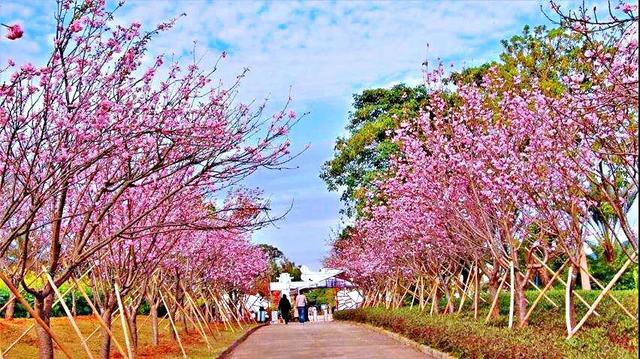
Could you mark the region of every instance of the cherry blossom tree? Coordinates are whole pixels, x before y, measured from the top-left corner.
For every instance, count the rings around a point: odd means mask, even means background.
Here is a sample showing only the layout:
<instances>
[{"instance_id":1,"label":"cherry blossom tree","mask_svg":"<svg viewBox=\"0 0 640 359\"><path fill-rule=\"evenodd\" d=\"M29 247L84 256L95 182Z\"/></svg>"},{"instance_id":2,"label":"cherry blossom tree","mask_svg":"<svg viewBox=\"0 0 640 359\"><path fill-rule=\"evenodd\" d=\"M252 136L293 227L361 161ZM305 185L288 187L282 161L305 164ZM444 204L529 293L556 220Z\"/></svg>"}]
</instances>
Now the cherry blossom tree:
<instances>
[{"instance_id":1,"label":"cherry blossom tree","mask_svg":"<svg viewBox=\"0 0 640 359\"><path fill-rule=\"evenodd\" d=\"M69 280L91 260L102 260L104 253L110 263L120 263L158 250L157 245L171 240L158 241L159 236L171 236L171 231L183 231L199 224L189 208L201 206L223 191L230 189L262 167L278 168L289 159L288 129L296 120L296 113L283 110L269 119L262 115L263 106L253 109L246 105L234 103L241 77L228 88L212 80L217 67L210 69L202 68L200 59L185 66L177 62L166 65L163 55L148 64L144 61L153 38L170 29L176 19L160 24L146 33L138 23L123 26L114 24L114 9L108 10L104 1L78 1L60 0L57 5L55 34L50 57L44 67L25 64L16 69L12 61L2 71L4 82L0 96L0 197L1 207L0 252L4 266L18 266L23 289L35 296L35 310L48 325L54 298L54 288ZM43 269L54 280L42 287L24 281L24 273ZM38 327L40 356L47 359L53 356L52 340L44 328ZM135 275L121 272L116 278L124 288L151 269L136 267ZM23 33L20 26L12 26L9 34L16 39ZM265 210L250 204L248 211ZM247 221L246 226L255 228L255 221Z\"/></svg>"},{"instance_id":2,"label":"cherry blossom tree","mask_svg":"<svg viewBox=\"0 0 640 359\"><path fill-rule=\"evenodd\" d=\"M442 65L424 75L430 103L427 110L415 119L402 124L394 136L401 153L391 160L391 169L371 193L362 217L358 219L346 237L336 241L327 263L344 269L362 286L388 291L388 282L404 275L416 276L425 275L433 282L432 312L438 311L440 293L448 297L445 312L451 312L451 293L457 291L464 298L472 276L478 281L478 270L487 277L492 306L489 315L498 316L495 306L501 287L508 287L511 292L509 327L517 316L518 326L525 326L536 302L530 308L524 294L536 275L544 277L546 289L566 264L569 268L565 306L568 337L576 332L599 302L589 305L589 313L577 324L575 319L574 298L575 274L580 273L588 279L584 250L586 238L595 237L604 242L607 237L595 232L590 224L593 211L606 219L600 227L627 249L628 264L637 262L637 233L629 226L628 209L637 195L638 172L637 112L638 102L637 19L634 6L622 4L618 7L622 14L612 15L610 20L600 20L584 11L565 14L552 4L564 27L573 32L576 47L583 50L576 57L572 72L557 80L556 91L547 91L535 75L527 71L527 79L490 67L481 81L458 82L453 86L444 86L447 80ZM549 280L548 263L555 258L565 258L565 264ZM413 296L424 300L424 293L415 284ZM477 281L474 291L477 296L480 285Z\"/></svg>"}]
</instances>

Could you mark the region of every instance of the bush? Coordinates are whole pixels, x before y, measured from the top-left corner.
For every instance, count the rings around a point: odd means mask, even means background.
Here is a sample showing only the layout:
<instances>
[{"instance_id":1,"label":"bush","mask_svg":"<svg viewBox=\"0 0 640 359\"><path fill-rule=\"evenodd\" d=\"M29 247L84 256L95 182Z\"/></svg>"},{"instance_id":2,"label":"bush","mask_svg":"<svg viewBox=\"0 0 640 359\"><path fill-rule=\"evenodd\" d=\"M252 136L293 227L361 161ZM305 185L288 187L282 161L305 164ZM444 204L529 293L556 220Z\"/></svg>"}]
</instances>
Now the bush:
<instances>
[{"instance_id":1,"label":"bush","mask_svg":"<svg viewBox=\"0 0 640 359\"><path fill-rule=\"evenodd\" d=\"M80 292L75 290L76 311L78 315L87 315L91 314L91 309ZM20 318L29 317L29 314L20 302L16 302L15 307L14 318ZM10 292L6 287L4 288L0 288L0 308L4 306L10 297ZM62 306L58 303L52 307L52 317L64 316L66 315ZM72 297L71 292L64 296L65 302L70 310L72 307ZM31 294L24 292L22 294L32 307L33 308L34 299ZM62 294L67 290L62 288L61 288ZM1 314L4 315L4 310ZM90 298L92 296L88 293Z\"/></svg>"},{"instance_id":2,"label":"bush","mask_svg":"<svg viewBox=\"0 0 640 359\"><path fill-rule=\"evenodd\" d=\"M570 340L565 340L566 332L564 325L563 307L557 308L546 304L535 310L528 327L510 329L505 327L507 321L505 317L485 325L482 320L474 320L471 313L430 316L416 308L387 309L383 308L366 308L339 311L334 314L335 319L366 323L395 332L415 341L460 357L521 358L634 358L638 348L638 325L625 315L621 311L611 300L603 300L602 305L597 308L599 315L589 319L583 329ZM629 309L633 313L637 312L637 291L622 291L614 293ZM558 304L564 303L561 291L551 291L548 296ZM587 301L592 302L598 291L580 292ZM501 312L508 311L508 295L500 298ZM482 305L481 318L488 312L488 305ZM527 293L530 303L535 297L535 293ZM578 308L578 314L584 313L584 308Z\"/></svg>"},{"instance_id":3,"label":"bush","mask_svg":"<svg viewBox=\"0 0 640 359\"><path fill-rule=\"evenodd\" d=\"M88 315L92 314L91 308L87 303L80 291L74 290L76 305L76 309L77 315ZM10 291L5 286L0 286L0 309L6 304L10 297ZM20 302L16 302L14 316L16 318L21 318L30 317L27 311ZM58 303L52 307L52 317L66 316L63 307ZM149 305L144 301L139 311L139 314L147 315L149 312ZM64 296L66 304L70 310L72 307L72 296L70 292ZM25 292L21 293L33 308L34 300L33 296ZM93 299L91 292L86 288L86 292L89 298ZM67 288L65 285L60 288L61 293L66 292ZM4 309L0 314L4 318Z\"/></svg>"}]
</instances>

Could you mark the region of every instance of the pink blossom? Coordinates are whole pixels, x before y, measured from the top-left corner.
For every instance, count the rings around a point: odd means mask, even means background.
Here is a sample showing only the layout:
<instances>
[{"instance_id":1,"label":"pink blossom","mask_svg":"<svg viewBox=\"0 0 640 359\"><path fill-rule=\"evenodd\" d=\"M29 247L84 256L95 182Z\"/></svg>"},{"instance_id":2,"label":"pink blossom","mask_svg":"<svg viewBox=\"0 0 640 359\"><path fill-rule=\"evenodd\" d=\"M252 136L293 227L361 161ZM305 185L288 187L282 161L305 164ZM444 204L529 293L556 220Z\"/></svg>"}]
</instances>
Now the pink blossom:
<instances>
[{"instance_id":1,"label":"pink blossom","mask_svg":"<svg viewBox=\"0 0 640 359\"><path fill-rule=\"evenodd\" d=\"M633 5L629 3L623 3L625 4L620 4L619 8L624 12L628 14L630 14L638 7L635 5Z\"/></svg>"},{"instance_id":2,"label":"pink blossom","mask_svg":"<svg viewBox=\"0 0 640 359\"><path fill-rule=\"evenodd\" d=\"M20 38L23 36L23 31L22 27L18 24L13 24L15 25L3 25L8 28L8 32L6 36L8 39L13 40Z\"/></svg>"},{"instance_id":3,"label":"pink blossom","mask_svg":"<svg viewBox=\"0 0 640 359\"><path fill-rule=\"evenodd\" d=\"M80 20L75 20L70 24L69 29L73 32L80 32L83 28L83 27Z\"/></svg>"},{"instance_id":4,"label":"pink blossom","mask_svg":"<svg viewBox=\"0 0 640 359\"><path fill-rule=\"evenodd\" d=\"M23 65L19 68L24 72L29 73L35 71L35 70L34 66L30 63L28 63Z\"/></svg>"},{"instance_id":5,"label":"pink blossom","mask_svg":"<svg viewBox=\"0 0 640 359\"><path fill-rule=\"evenodd\" d=\"M12 87L4 85L0 85L0 95L3 96L7 96L9 97L14 95L14 91Z\"/></svg>"}]
</instances>

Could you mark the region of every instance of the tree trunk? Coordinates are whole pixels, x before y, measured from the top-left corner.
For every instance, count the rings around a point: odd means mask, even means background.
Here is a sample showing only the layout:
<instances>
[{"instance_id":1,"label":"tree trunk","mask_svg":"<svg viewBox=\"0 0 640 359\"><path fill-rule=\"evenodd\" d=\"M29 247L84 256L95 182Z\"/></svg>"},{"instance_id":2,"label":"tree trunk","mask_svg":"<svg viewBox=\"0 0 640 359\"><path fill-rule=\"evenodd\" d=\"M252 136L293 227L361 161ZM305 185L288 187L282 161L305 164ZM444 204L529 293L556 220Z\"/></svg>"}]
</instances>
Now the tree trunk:
<instances>
[{"instance_id":1,"label":"tree trunk","mask_svg":"<svg viewBox=\"0 0 640 359\"><path fill-rule=\"evenodd\" d=\"M475 273L474 282L474 296L473 301L474 319L478 319L479 304L480 294L480 276L481 276L479 268L477 264L476 263L474 275Z\"/></svg>"},{"instance_id":2,"label":"tree trunk","mask_svg":"<svg viewBox=\"0 0 640 359\"><path fill-rule=\"evenodd\" d=\"M182 313L181 316L181 318L184 330L185 333L189 334L189 328L188 326L186 314Z\"/></svg>"},{"instance_id":3,"label":"tree trunk","mask_svg":"<svg viewBox=\"0 0 640 359\"><path fill-rule=\"evenodd\" d=\"M209 324L215 320L208 301L206 301L204 302L205 306L205 312L206 310L205 318Z\"/></svg>"},{"instance_id":4,"label":"tree trunk","mask_svg":"<svg viewBox=\"0 0 640 359\"><path fill-rule=\"evenodd\" d=\"M543 268L542 268L537 271L538 276L540 280L540 286L542 287L546 286L550 279L549 273Z\"/></svg>"},{"instance_id":5,"label":"tree trunk","mask_svg":"<svg viewBox=\"0 0 640 359\"><path fill-rule=\"evenodd\" d=\"M12 320L14 317L16 301L16 297L11 294L8 301L5 311L4 318L7 320Z\"/></svg>"},{"instance_id":6,"label":"tree trunk","mask_svg":"<svg viewBox=\"0 0 640 359\"><path fill-rule=\"evenodd\" d=\"M177 318L176 314L177 310L177 306L174 306L174 310L169 309L171 308L167 308L165 309L169 312L168 315L171 315L175 325L176 325L176 331L177 329ZM174 342L177 342L177 337L175 331L172 329L168 331L170 331L171 337Z\"/></svg>"},{"instance_id":7,"label":"tree trunk","mask_svg":"<svg viewBox=\"0 0 640 359\"><path fill-rule=\"evenodd\" d=\"M137 355L138 338L137 333L137 309L132 308L128 314L127 319L129 327L131 337L131 341L132 351L133 357L130 359L134 359Z\"/></svg>"},{"instance_id":8,"label":"tree trunk","mask_svg":"<svg viewBox=\"0 0 640 359\"><path fill-rule=\"evenodd\" d=\"M488 281L488 285L490 296L490 303L493 303L499 293L498 292L499 284L500 280L499 276L500 272L497 266L493 265L495 269L491 271ZM491 318L499 318L499 305L495 305L491 312Z\"/></svg>"},{"instance_id":9,"label":"tree trunk","mask_svg":"<svg viewBox=\"0 0 640 359\"><path fill-rule=\"evenodd\" d=\"M527 327L527 320L526 316L527 310L527 302L525 294L526 281L524 276L520 275L516 271L515 280L515 300L516 310L518 318L519 327Z\"/></svg>"},{"instance_id":10,"label":"tree trunk","mask_svg":"<svg viewBox=\"0 0 640 359\"><path fill-rule=\"evenodd\" d=\"M451 314L455 312L455 308L454 303L455 302L454 297L448 287L450 287L447 285L445 293L447 301L444 313L447 314Z\"/></svg>"},{"instance_id":11,"label":"tree trunk","mask_svg":"<svg viewBox=\"0 0 640 359\"><path fill-rule=\"evenodd\" d=\"M580 257L580 272L581 286L583 290L591 290L590 278L588 274L588 264L586 256L586 253L583 246L581 250Z\"/></svg>"},{"instance_id":12,"label":"tree trunk","mask_svg":"<svg viewBox=\"0 0 640 359\"><path fill-rule=\"evenodd\" d=\"M43 328L38 325L36 325L38 340L39 359L53 359L54 355L54 351L52 338L49 335ZM35 306L34 310L38 313L43 322L50 326L50 320L53 301L53 293L41 299L35 298Z\"/></svg>"},{"instance_id":13,"label":"tree trunk","mask_svg":"<svg viewBox=\"0 0 640 359\"><path fill-rule=\"evenodd\" d=\"M573 329L576 325L576 317L574 301L573 290L576 280L576 276L573 274L576 272L573 265L569 267L569 271L567 280L565 296L565 321L568 335L570 335Z\"/></svg>"},{"instance_id":14,"label":"tree trunk","mask_svg":"<svg viewBox=\"0 0 640 359\"><path fill-rule=\"evenodd\" d=\"M71 310L72 316L76 317L77 315L77 309L76 302L75 291L72 290L71 292L72 302L72 306Z\"/></svg>"},{"instance_id":15,"label":"tree trunk","mask_svg":"<svg viewBox=\"0 0 640 359\"><path fill-rule=\"evenodd\" d=\"M154 303L153 302L150 306L151 326L151 341L153 346L157 346L159 344L158 339L158 304Z\"/></svg>"},{"instance_id":16,"label":"tree trunk","mask_svg":"<svg viewBox=\"0 0 640 359\"><path fill-rule=\"evenodd\" d=\"M111 346L111 338L108 331L103 328L102 331L102 340L100 352L100 358L104 359L108 359L109 357ZM107 327L111 330L112 328L112 320L113 306L109 305L103 310L102 317Z\"/></svg>"},{"instance_id":17,"label":"tree trunk","mask_svg":"<svg viewBox=\"0 0 640 359\"><path fill-rule=\"evenodd\" d=\"M437 286L434 293L433 300L432 304L433 314L438 314L439 312L439 306L441 299L441 295L439 286Z\"/></svg>"}]
</instances>

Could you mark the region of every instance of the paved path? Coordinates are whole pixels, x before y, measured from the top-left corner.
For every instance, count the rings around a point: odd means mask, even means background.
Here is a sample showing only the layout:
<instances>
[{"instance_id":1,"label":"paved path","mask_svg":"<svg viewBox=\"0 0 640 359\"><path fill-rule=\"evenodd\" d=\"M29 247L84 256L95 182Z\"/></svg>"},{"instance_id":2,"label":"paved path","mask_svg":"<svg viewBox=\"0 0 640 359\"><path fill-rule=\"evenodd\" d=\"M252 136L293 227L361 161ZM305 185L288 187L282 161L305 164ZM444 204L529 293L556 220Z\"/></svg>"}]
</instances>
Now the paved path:
<instances>
[{"instance_id":1,"label":"paved path","mask_svg":"<svg viewBox=\"0 0 640 359\"><path fill-rule=\"evenodd\" d=\"M427 355L388 336L364 327L338 321L331 322L320 322L300 324L296 323L271 325L259 329L251 335L231 353L231 358L278 358L282 359L293 358L396 358L408 359L428 358Z\"/></svg>"}]
</instances>

